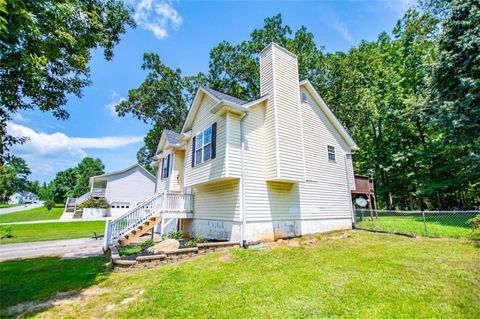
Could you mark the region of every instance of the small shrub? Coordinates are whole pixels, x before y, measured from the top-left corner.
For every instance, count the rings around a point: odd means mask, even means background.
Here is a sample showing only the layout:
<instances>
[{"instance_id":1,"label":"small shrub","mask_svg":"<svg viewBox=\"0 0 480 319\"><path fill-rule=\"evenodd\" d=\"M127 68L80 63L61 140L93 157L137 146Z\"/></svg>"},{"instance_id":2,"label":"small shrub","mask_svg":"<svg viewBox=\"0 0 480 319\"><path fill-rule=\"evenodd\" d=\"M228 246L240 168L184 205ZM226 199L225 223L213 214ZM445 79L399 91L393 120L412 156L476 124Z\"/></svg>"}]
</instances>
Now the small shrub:
<instances>
[{"instance_id":1,"label":"small shrub","mask_svg":"<svg viewBox=\"0 0 480 319\"><path fill-rule=\"evenodd\" d=\"M3 236L1 237L2 239L5 238L12 238L13 236L12 229L11 225L9 225L3 228Z\"/></svg>"},{"instance_id":2,"label":"small shrub","mask_svg":"<svg viewBox=\"0 0 480 319\"><path fill-rule=\"evenodd\" d=\"M150 247L156 244L155 243L152 239L151 239L147 239L149 240L146 240L140 245L142 250L145 250Z\"/></svg>"},{"instance_id":3,"label":"small shrub","mask_svg":"<svg viewBox=\"0 0 480 319\"><path fill-rule=\"evenodd\" d=\"M196 237L186 242L185 246L189 248L197 247L195 246L200 243L205 243L208 241L205 238L201 237Z\"/></svg>"},{"instance_id":4,"label":"small shrub","mask_svg":"<svg viewBox=\"0 0 480 319\"><path fill-rule=\"evenodd\" d=\"M470 225L472 228L471 235L473 239L477 239L480 240L480 214L479 214L472 218L467 221Z\"/></svg>"},{"instance_id":5,"label":"small shrub","mask_svg":"<svg viewBox=\"0 0 480 319\"><path fill-rule=\"evenodd\" d=\"M184 236L183 232L181 231L172 231L167 234L168 235L163 235L162 238L162 240L169 239L174 239L179 240L183 238Z\"/></svg>"},{"instance_id":6,"label":"small shrub","mask_svg":"<svg viewBox=\"0 0 480 319\"><path fill-rule=\"evenodd\" d=\"M52 200L48 200L44 203L44 207L46 207L49 212L52 208L56 207L55 206L55 202Z\"/></svg>"},{"instance_id":7,"label":"small shrub","mask_svg":"<svg viewBox=\"0 0 480 319\"><path fill-rule=\"evenodd\" d=\"M80 206L81 209L86 208L100 208L105 209L109 208L109 204L107 200L104 198L100 198L96 199L92 198L87 200L83 203Z\"/></svg>"}]
</instances>

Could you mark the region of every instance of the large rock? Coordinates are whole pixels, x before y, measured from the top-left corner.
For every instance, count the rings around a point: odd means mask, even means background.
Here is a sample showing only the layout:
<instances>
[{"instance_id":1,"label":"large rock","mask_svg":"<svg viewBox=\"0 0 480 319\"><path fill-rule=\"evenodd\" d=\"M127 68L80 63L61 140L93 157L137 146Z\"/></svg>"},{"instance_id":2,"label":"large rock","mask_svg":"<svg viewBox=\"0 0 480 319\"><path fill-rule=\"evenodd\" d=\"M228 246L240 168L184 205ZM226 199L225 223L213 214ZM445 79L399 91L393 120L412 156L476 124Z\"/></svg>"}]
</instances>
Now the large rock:
<instances>
[{"instance_id":1,"label":"large rock","mask_svg":"<svg viewBox=\"0 0 480 319\"><path fill-rule=\"evenodd\" d=\"M167 239L147 249L147 251L152 252L155 254L158 254L170 251L179 249L180 245L179 241L178 241L174 239Z\"/></svg>"}]
</instances>

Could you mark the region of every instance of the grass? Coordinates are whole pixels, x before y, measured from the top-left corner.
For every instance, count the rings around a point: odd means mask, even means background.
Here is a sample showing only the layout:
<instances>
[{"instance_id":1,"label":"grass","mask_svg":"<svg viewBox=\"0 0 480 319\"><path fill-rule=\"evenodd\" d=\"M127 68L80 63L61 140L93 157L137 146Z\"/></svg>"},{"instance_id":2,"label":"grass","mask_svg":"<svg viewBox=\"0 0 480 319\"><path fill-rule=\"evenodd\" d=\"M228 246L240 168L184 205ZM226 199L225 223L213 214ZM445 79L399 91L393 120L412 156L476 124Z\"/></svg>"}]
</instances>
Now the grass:
<instances>
[{"instance_id":1,"label":"grass","mask_svg":"<svg viewBox=\"0 0 480 319\"><path fill-rule=\"evenodd\" d=\"M0 204L0 209L4 208L8 208L18 206L21 204Z\"/></svg>"},{"instance_id":2,"label":"grass","mask_svg":"<svg viewBox=\"0 0 480 319\"><path fill-rule=\"evenodd\" d=\"M44 207L39 207L28 210L21 211L4 214L0 215L0 223L20 222L27 221L46 220L50 220L59 219L62 214L64 210L64 206L61 204L56 204L56 206L49 211Z\"/></svg>"},{"instance_id":3,"label":"grass","mask_svg":"<svg viewBox=\"0 0 480 319\"><path fill-rule=\"evenodd\" d=\"M408 238L394 235L351 231L352 238L321 241L311 246L298 248L283 247L266 250L234 250L227 253L216 253L176 264L150 269L111 273L99 281L90 279L91 289L77 302L53 306L30 315L41 318L213 318L437 318L477 318L480 311L480 297L478 293L480 265L480 250L471 241L459 239ZM73 271L57 278L61 282L50 281L54 267L39 268L32 275L21 279L18 284L10 284L2 288L2 296L10 294L11 290L23 296L22 284L44 286L42 290L71 280L76 275ZM38 292L24 296L7 297L4 306L20 301L45 299L53 295L53 289L46 293ZM18 277L25 261L13 261L1 277L9 278ZM92 273L103 274L99 269L92 266ZM84 259L79 263L90 263L89 259ZM5 263L0 265L0 270L5 268ZM230 258L221 257L229 253ZM32 261L31 268L37 264Z\"/></svg>"},{"instance_id":4,"label":"grass","mask_svg":"<svg viewBox=\"0 0 480 319\"><path fill-rule=\"evenodd\" d=\"M82 221L80 222L64 222L48 223L26 224L17 224L11 225L13 238L8 238L0 239L0 245L5 244L27 242L31 242L51 240L69 239L87 237L92 237L94 232L98 235L104 235L105 221ZM0 226L0 234L3 233L2 229L6 227L6 225Z\"/></svg>"},{"instance_id":5,"label":"grass","mask_svg":"<svg viewBox=\"0 0 480 319\"><path fill-rule=\"evenodd\" d=\"M460 216L449 215L433 216L426 216L426 220L428 236L435 237L466 238L470 238L472 228L468 225L467 220L474 217L475 214L467 214ZM381 230L388 231L393 231L406 233L425 236L424 223L421 215L414 216L379 216L378 219L369 220L370 218L366 216L363 221L356 223L358 227Z\"/></svg>"},{"instance_id":6,"label":"grass","mask_svg":"<svg viewBox=\"0 0 480 319\"><path fill-rule=\"evenodd\" d=\"M2 280L0 287L0 308L4 309L8 307L22 302L36 300L44 300L52 298L59 292L64 292L86 288L99 281L107 271L105 263L106 259L104 256L81 259L61 259L57 257L47 257L24 260L13 260L0 263L0 277Z\"/></svg>"}]
</instances>

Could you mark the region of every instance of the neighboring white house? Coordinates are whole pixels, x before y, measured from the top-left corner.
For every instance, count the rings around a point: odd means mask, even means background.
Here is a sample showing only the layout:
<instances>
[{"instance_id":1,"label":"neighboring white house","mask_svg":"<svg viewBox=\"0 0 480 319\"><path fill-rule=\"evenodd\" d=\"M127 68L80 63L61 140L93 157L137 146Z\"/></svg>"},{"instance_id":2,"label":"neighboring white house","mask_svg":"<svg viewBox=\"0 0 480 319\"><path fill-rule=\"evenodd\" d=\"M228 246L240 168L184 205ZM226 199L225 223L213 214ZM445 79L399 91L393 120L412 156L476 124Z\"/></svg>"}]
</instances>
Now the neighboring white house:
<instances>
[{"instance_id":1,"label":"neighboring white house","mask_svg":"<svg viewBox=\"0 0 480 319\"><path fill-rule=\"evenodd\" d=\"M115 217L119 216L135 207L139 204L143 202L148 198L154 195L155 191L155 177L138 163L122 170L91 177L90 180L90 191L78 198L72 199L67 199L66 212L74 213L75 209L67 209L73 206L78 206L90 198L104 198L109 202L110 206L108 213L109 216Z\"/></svg>"},{"instance_id":2,"label":"neighboring white house","mask_svg":"<svg viewBox=\"0 0 480 319\"><path fill-rule=\"evenodd\" d=\"M33 203L39 200L39 196L31 192L16 192L9 197L9 199L8 203L11 204L24 204Z\"/></svg>"},{"instance_id":3,"label":"neighboring white house","mask_svg":"<svg viewBox=\"0 0 480 319\"><path fill-rule=\"evenodd\" d=\"M266 241L287 237L351 228L353 216L351 200L351 192L355 187L351 154L359 148L308 80L299 81L297 56L273 42L260 53L260 97L252 101L245 101L205 87L199 87L181 132L163 131L157 150L158 169L156 191L160 208L155 214L161 215L164 223L174 219L178 220L178 228L191 235L214 239L251 242ZM130 212L139 218L148 218L153 214L151 208L153 200ZM121 223L114 221L111 236L112 241L126 234L130 226L119 229Z\"/></svg>"}]
</instances>

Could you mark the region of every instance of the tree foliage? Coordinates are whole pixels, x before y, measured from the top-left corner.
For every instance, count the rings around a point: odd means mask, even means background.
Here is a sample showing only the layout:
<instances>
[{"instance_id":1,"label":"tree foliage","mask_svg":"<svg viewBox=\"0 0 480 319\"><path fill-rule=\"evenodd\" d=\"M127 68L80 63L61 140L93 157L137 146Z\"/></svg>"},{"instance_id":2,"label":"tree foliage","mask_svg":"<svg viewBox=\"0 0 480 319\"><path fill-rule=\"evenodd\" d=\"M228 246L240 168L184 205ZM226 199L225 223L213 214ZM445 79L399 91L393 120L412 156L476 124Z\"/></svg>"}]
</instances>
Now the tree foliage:
<instances>
[{"instance_id":1,"label":"tree foliage","mask_svg":"<svg viewBox=\"0 0 480 319\"><path fill-rule=\"evenodd\" d=\"M7 136L5 125L11 114L23 109L37 108L43 111L51 111L56 118L63 119L68 118L68 112L62 107L67 103L68 95L81 96L83 88L90 84L89 76L90 70L88 66L92 49L103 48L105 59L110 60L113 55L113 49L128 25L135 26L130 11L121 0L73 0L63 1L41 0L11 0L0 2L0 116L2 142L0 146L0 163L7 159L9 146L23 141Z\"/></svg>"},{"instance_id":2,"label":"tree foliage","mask_svg":"<svg viewBox=\"0 0 480 319\"><path fill-rule=\"evenodd\" d=\"M6 202L8 200L9 196L16 192L24 191L28 190L29 183L27 179L31 172L23 158L15 157L4 165L0 165L0 201Z\"/></svg>"},{"instance_id":3,"label":"tree foliage","mask_svg":"<svg viewBox=\"0 0 480 319\"><path fill-rule=\"evenodd\" d=\"M441 209L474 208L480 206L480 100L479 62L480 58L480 23L479 4L477 0L431 1L425 0L417 7L409 9L390 33L382 32L376 41L364 41L347 51L324 54L321 46L317 45L312 34L303 26L294 32L290 26L284 24L280 15L267 18L263 27L252 32L249 39L235 45L225 41L220 43L210 51L209 72L190 77L182 77L180 70L172 70L161 63L159 57L155 56L156 65L140 88L130 91L129 99L116 108L122 115L130 113L147 122L151 121L153 125L138 156L144 163L150 163L163 128L177 130L181 127L189 103L198 84L205 85L248 101L259 96L259 52L273 40L298 55L300 79L308 78L361 148L354 159L356 173L375 177L380 208Z\"/></svg>"}]
</instances>

